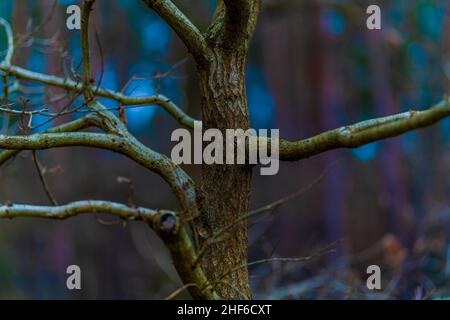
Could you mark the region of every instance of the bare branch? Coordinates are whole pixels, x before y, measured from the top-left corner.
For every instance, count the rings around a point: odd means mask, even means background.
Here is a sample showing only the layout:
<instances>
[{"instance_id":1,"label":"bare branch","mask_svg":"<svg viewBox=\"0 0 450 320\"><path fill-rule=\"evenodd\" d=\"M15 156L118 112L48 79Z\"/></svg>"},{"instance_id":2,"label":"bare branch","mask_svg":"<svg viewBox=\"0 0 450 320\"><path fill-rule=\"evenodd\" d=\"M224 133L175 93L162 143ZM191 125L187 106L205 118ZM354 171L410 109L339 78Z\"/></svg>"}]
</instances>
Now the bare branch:
<instances>
[{"instance_id":1,"label":"bare branch","mask_svg":"<svg viewBox=\"0 0 450 320\"><path fill-rule=\"evenodd\" d=\"M85 146L98 148L121 152L125 147L125 139L113 135L89 132L66 132L64 133L46 133L27 135L0 135L0 148L8 149L31 150L39 150L63 147L72 146Z\"/></svg>"},{"instance_id":2,"label":"bare branch","mask_svg":"<svg viewBox=\"0 0 450 320\"><path fill-rule=\"evenodd\" d=\"M177 289L167 296L164 300L172 300L174 299L183 292L190 288L191 287L196 287L198 286L194 283L189 283Z\"/></svg>"},{"instance_id":3,"label":"bare branch","mask_svg":"<svg viewBox=\"0 0 450 320\"><path fill-rule=\"evenodd\" d=\"M127 142L121 152L136 162L150 170L158 174L169 184L179 201L183 211L183 219L188 220L197 215L196 196L195 186L194 182L189 175L169 158L149 148L132 136L128 136L126 140Z\"/></svg>"},{"instance_id":4,"label":"bare branch","mask_svg":"<svg viewBox=\"0 0 450 320\"><path fill-rule=\"evenodd\" d=\"M390 116L373 119L328 131L307 139L293 142L284 140L280 140L280 160L289 161L295 161L310 157L331 150L341 148L356 148L372 142L389 138L417 129L429 126L449 116L450 114L450 99L447 98L436 105L425 111L410 111Z\"/></svg>"},{"instance_id":5,"label":"bare branch","mask_svg":"<svg viewBox=\"0 0 450 320\"><path fill-rule=\"evenodd\" d=\"M58 4L58 0L53 0L53 3L49 12L34 29L27 33L19 36L17 40L16 47L20 47L22 46L30 40L32 40L34 36L48 24L52 19L56 10Z\"/></svg>"},{"instance_id":6,"label":"bare branch","mask_svg":"<svg viewBox=\"0 0 450 320\"><path fill-rule=\"evenodd\" d=\"M9 96L10 90L9 85L8 76L9 75L5 74L2 76L3 82L3 97L2 99L4 103L7 103L9 100Z\"/></svg>"},{"instance_id":7,"label":"bare branch","mask_svg":"<svg viewBox=\"0 0 450 320\"><path fill-rule=\"evenodd\" d=\"M159 226L154 228L170 250L175 265L183 280L189 283L196 283L197 287L188 288L194 297L205 299L218 299L217 294L212 290L202 269L195 263L197 256L191 240L185 228L185 221L198 214L195 192L195 185L189 176L178 166L173 163L169 158L154 151L145 146L132 136L128 134L122 136L85 132L62 133L45 133L26 136L8 136L0 135L0 147L10 149L44 149L68 146L87 146L111 150L123 154L152 171L160 175L172 188L182 208L182 213L180 221L175 217L165 221L158 220ZM171 226L167 229L165 225ZM175 221L170 223L171 219Z\"/></svg>"},{"instance_id":8,"label":"bare branch","mask_svg":"<svg viewBox=\"0 0 450 320\"><path fill-rule=\"evenodd\" d=\"M193 55L197 62L204 60L208 50L208 46L202 33L198 29L178 8L171 0L144 0L148 7L154 11L166 21L177 34L184 43L188 49Z\"/></svg>"},{"instance_id":9,"label":"bare branch","mask_svg":"<svg viewBox=\"0 0 450 320\"><path fill-rule=\"evenodd\" d=\"M282 198L277 200L257 209L255 209L246 214L243 215L234 221L230 222L230 224L216 232L211 238L212 241L217 239L233 227L244 221L246 221L253 217L261 214L267 212L272 211L286 203L304 194L310 190L320 182L321 182L328 173L331 167L322 173L308 185Z\"/></svg>"},{"instance_id":10,"label":"bare branch","mask_svg":"<svg viewBox=\"0 0 450 320\"><path fill-rule=\"evenodd\" d=\"M44 169L39 161L35 150L33 150L32 154L32 158L38 175L42 186L47 197L52 205L57 206L58 204L57 200L56 199L53 195L49 187L44 175L45 175Z\"/></svg>"},{"instance_id":11,"label":"bare branch","mask_svg":"<svg viewBox=\"0 0 450 320\"><path fill-rule=\"evenodd\" d=\"M25 205L17 204L0 206L0 218L8 218L27 217L36 218L59 219L66 219L80 214L89 213L104 213L111 214L126 220L140 220L148 222L153 222L155 218L164 213L176 214L170 211L164 211L152 210L140 207L132 208L122 204L105 201L97 201L90 200L86 201L80 201L58 206L45 206Z\"/></svg>"},{"instance_id":12,"label":"bare branch","mask_svg":"<svg viewBox=\"0 0 450 320\"><path fill-rule=\"evenodd\" d=\"M92 85L93 81L91 71L90 47L89 38L89 19L95 0L84 0L83 5L81 27L82 60L83 68L83 93L86 105L90 109L96 112L104 120L108 132L123 135L128 135L128 131L126 127L117 117L117 116L108 110L102 104L95 101L95 94L92 90Z\"/></svg>"},{"instance_id":13,"label":"bare branch","mask_svg":"<svg viewBox=\"0 0 450 320\"><path fill-rule=\"evenodd\" d=\"M82 24L83 83L34 72L6 63L0 64L0 70L20 78L62 88L84 94L86 106L100 118L95 125L108 133L74 132L87 124L83 122L73 123L47 132L29 135L0 135L0 148L10 149L0 154L0 164L12 157L21 150L36 150L72 146L86 146L110 150L124 155L161 176L172 188L181 206L180 217L174 214L157 215L159 219L152 219L152 226L167 246L171 254L176 268L185 283L195 283L196 286L188 289L194 297L202 299L218 299L218 295L213 291L202 268L194 263L197 259L196 252L184 223L198 216L194 183L189 175L167 157L156 152L145 146L129 133L125 125L111 112L95 100L96 95L116 100L123 105L136 105L155 104L160 105L184 125L193 127L193 120L168 99L160 95L149 97L130 97L92 85L91 76L88 28L89 30L89 16L94 0L84 0ZM115 214L124 218L142 218L142 212L122 205L89 201L56 207L43 207L19 205L5 206L0 207L0 217L28 216L61 219L87 211L100 211ZM199 58L204 58L206 43L202 35L178 9L169 1L148 1L148 5L154 8L180 35L199 62Z\"/></svg>"},{"instance_id":14,"label":"bare branch","mask_svg":"<svg viewBox=\"0 0 450 320\"><path fill-rule=\"evenodd\" d=\"M85 129L92 126L101 127L101 124L96 116L89 114L82 118L72 121L50 129L43 133L56 133L73 132ZM23 150L18 149L13 150L7 150L0 153L0 166L4 164L7 161L15 156Z\"/></svg>"},{"instance_id":15,"label":"bare branch","mask_svg":"<svg viewBox=\"0 0 450 320\"><path fill-rule=\"evenodd\" d=\"M199 263L201 259L211 245L215 243L225 241L227 238L227 232L234 227L236 227L243 223L247 223L247 221L254 217L267 212L270 212L281 206L287 202L292 200L304 194L310 190L316 185L323 180L323 179L328 173L334 165L327 169L309 184L293 193L257 209L252 210L248 213L242 215L221 229L220 229L209 238L205 240L202 246L199 250L197 255L197 259L196 263Z\"/></svg>"},{"instance_id":16,"label":"bare branch","mask_svg":"<svg viewBox=\"0 0 450 320\"><path fill-rule=\"evenodd\" d=\"M262 259L243 264L232 269L228 271L221 275L221 276L217 281L213 283L213 289L227 276L238 271L238 270L252 266L276 262L290 262L301 263L308 262L312 260L334 252L335 252L334 246L339 242L335 242L321 249L317 252L309 256L304 257L282 258L283 257L278 258L274 258Z\"/></svg>"},{"instance_id":17,"label":"bare branch","mask_svg":"<svg viewBox=\"0 0 450 320\"><path fill-rule=\"evenodd\" d=\"M242 292L243 291L239 289L234 285L227 281L223 280L222 280L219 282L229 287L234 291L239 294L240 297L244 300L251 300L251 297L248 296Z\"/></svg>"},{"instance_id":18,"label":"bare branch","mask_svg":"<svg viewBox=\"0 0 450 320\"><path fill-rule=\"evenodd\" d=\"M91 11L94 4L96 0L84 0L83 5L81 23L81 39L82 55L82 59L83 73L82 71L84 90L84 95L87 103L89 99L93 99L90 90L92 80L91 67L90 51L89 34L89 20Z\"/></svg>"},{"instance_id":19,"label":"bare branch","mask_svg":"<svg viewBox=\"0 0 450 320\"><path fill-rule=\"evenodd\" d=\"M142 221L147 222L160 236L165 242L170 251L176 267L183 280L197 284L189 289L194 297L201 299L218 299L217 294L212 290L211 286L207 280L202 269L194 264L196 257L192 243L184 227L180 225L176 213L172 211L162 210L152 210L140 207L129 207L125 205L112 202L88 200L75 202L60 206L45 206L23 205L17 204L0 206L0 218L13 218L24 217L54 219L66 219L80 214L91 213L102 213L111 214L125 220Z\"/></svg>"},{"instance_id":20,"label":"bare branch","mask_svg":"<svg viewBox=\"0 0 450 320\"><path fill-rule=\"evenodd\" d=\"M14 75L18 78L34 81L47 85L53 86L82 93L86 83L77 82L73 80L31 71L21 67L12 65L11 61L14 50L13 37L13 33L10 25L7 21L0 17L0 24L4 27L7 32L8 38L8 53L4 61L0 65L0 70L8 74ZM194 125L194 119L189 116L168 98L163 95L158 94L153 96L139 97L130 97L118 92L92 85L91 90L95 95L115 100L123 106L157 105L164 109L181 124L192 129ZM85 76L84 82L88 77L90 85L90 55L88 47L89 43L88 34L88 9L92 9L93 0L87 0L90 5L85 8L85 16L84 29L82 33L83 53L83 60L84 62L83 69Z\"/></svg>"},{"instance_id":21,"label":"bare branch","mask_svg":"<svg viewBox=\"0 0 450 320\"><path fill-rule=\"evenodd\" d=\"M185 127L193 128L195 120L189 116L168 98L163 95L159 94L153 96L137 97L128 96L118 92L92 85L91 90L98 96L114 100L125 106L157 105L161 107L165 110L176 120ZM11 74L19 78L38 82L42 84L53 86L76 92L82 92L83 88L83 84L70 79L67 79L51 75L35 72L16 66L7 67L3 65L0 65L0 70Z\"/></svg>"},{"instance_id":22,"label":"bare branch","mask_svg":"<svg viewBox=\"0 0 450 320\"><path fill-rule=\"evenodd\" d=\"M74 129L86 124L78 122L76 125L67 126L51 132L28 135L0 135L0 148L12 150L37 150L73 146L84 146L104 149L120 153L158 174L170 185L178 199L183 209L183 219L187 220L198 214L196 204L195 185L191 178L180 167L175 164L167 157L147 147L141 143L134 137L126 132L121 135L87 132L65 132L60 130L65 129ZM16 154L12 151L6 151L0 155L0 164Z\"/></svg>"},{"instance_id":23,"label":"bare branch","mask_svg":"<svg viewBox=\"0 0 450 320\"><path fill-rule=\"evenodd\" d=\"M180 276L185 283L194 283L197 285L188 287L190 293L192 294L194 298L201 299L216 300L220 298L213 289L202 268L197 264L195 262L197 258L192 242L184 226L175 237L171 239L164 236L165 235L160 235L170 251L175 266Z\"/></svg>"},{"instance_id":24,"label":"bare branch","mask_svg":"<svg viewBox=\"0 0 450 320\"><path fill-rule=\"evenodd\" d=\"M11 66L13 56L14 52L14 42L13 33L10 25L4 18L0 17L0 23L4 28L7 36L8 42L8 48L7 53L4 60L1 64L3 66L7 67Z\"/></svg>"}]
</instances>

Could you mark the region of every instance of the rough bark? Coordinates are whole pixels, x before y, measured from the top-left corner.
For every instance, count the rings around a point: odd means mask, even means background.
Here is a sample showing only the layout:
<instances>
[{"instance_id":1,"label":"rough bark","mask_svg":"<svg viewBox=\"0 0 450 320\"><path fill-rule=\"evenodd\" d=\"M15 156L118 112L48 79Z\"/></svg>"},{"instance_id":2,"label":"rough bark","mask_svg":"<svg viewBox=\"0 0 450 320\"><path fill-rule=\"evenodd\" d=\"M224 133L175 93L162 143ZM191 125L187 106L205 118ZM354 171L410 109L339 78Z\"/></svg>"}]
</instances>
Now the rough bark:
<instances>
[{"instance_id":1,"label":"rough bark","mask_svg":"<svg viewBox=\"0 0 450 320\"><path fill-rule=\"evenodd\" d=\"M195 56L200 82L200 90L202 101L202 111L203 131L210 129L219 129L225 135L225 129L241 129L246 130L250 127L248 105L245 84L245 72L246 58L249 42L253 34L260 8L260 2L244 0L232 1L219 1L213 20L205 36L206 49L202 46L203 60ZM243 267L247 264L248 236L248 229L246 221L237 224L211 244L208 240L232 222L247 214L249 208L251 184L251 167L247 165L206 165L202 165L202 180L197 191L198 206L200 210L200 218L197 224L202 224L203 238L203 245L207 244L201 263L209 282L222 299L245 299L251 297L247 268Z\"/></svg>"},{"instance_id":2,"label":"rough bark","mask_svg":"<svg viewBox=\"0 0 450 320\"><path fill-rule=\"evenodd\" d=\"M199 69L202 100L203 120L203 131L212 128L219 129L225 134L225 129L249 129L249 117L245 85L245 59L246 53L244 48L231 52L218 48L214 49L208 64ZM202 214L201 220L210 236L248 212L250 199L251 177L251 168L246 165L203 165L201 190L199 190L199 202ZM241 223L229 231L222 240L210 245L203 258L202 264L210 282L216 285L217 292L223 299L240 299L251 296L250 292L247 268L242 268L235 272L229 273L234 269L247 263L247 223Z\"/></svg>"}]
</instances>

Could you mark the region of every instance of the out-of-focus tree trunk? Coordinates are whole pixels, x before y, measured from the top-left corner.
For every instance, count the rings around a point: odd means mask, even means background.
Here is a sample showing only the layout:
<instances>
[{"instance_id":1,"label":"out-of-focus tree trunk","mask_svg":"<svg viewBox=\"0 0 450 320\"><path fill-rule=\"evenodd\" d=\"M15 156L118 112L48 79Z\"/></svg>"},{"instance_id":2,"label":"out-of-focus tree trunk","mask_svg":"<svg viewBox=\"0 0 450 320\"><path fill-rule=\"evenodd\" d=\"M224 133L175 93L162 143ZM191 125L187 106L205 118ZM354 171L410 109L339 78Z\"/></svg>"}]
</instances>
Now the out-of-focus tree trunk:
<instances>
[{"instance_id":1,"label":"out-of-focus tree trunk","mask_svg":"<svg viewBox=\"0 0 450 320\"><path fill-rule=\"evenodd\" d=\"M383 143L380 165L380 170L383 181L383 197L387 211L387 222L389 231L400 236L406 245L411 235L412 217L407 210L406 204L407 202L406 192L403 181L403 167L401 163L401 149L398 140L390 140ZM371 69L371 89L376 112L381 116L399 111L394 108L393 96L390 89L389 58L384 40L381 33L377 32L370 32L368 35L368 40Z\"/></svg>"},{"instance_id":2,"label":"out-of-focus tree trunk","mask_svg":"<svg viewBox=\"0 0 450 320\"><path fill-rule=\"evenodd\" d=\"M339 120L339 113L342 113L341 106L341 94L343 91L338 85L343 82L338 79L339 54L337 48L338 44L332 40L334 39L319 26L321 44L316 53L316 61L323 66L323 72L322 77L316 85L319 86L321 91L319 104L320 116L320 130L324 131L340 125ZM347 183L346 162L342 161L335 167L338 156L334 153L324 154L323 164L324 168L334 168L324 179L323 192L323 209L327 241L330 243L344 239L344 233L346 193ZM337 246L335 253L328 256L331 261L342 254L342 250L341 246Z\"/></svg>"}]
</instances>

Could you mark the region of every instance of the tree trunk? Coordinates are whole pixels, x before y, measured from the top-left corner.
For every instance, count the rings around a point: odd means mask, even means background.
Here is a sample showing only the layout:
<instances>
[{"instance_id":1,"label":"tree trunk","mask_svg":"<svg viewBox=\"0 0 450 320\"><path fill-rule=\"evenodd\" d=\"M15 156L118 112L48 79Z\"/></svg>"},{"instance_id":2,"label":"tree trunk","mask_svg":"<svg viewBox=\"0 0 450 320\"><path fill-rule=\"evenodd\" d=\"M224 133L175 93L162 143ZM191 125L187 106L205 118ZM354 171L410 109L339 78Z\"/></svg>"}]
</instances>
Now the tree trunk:
<instances>
[{"instance_id":1,"label":"tree trunk","mask_svg":"<svg viewBox=\"0 0 450 320\"><path fill-rule=\"evenodd\" d=\"M249 117L245 84L245 70L246 48L237 49L232 52L221 48L215 48L207 64L199 67L200 87L202 99L203 121L203 131L212 128L221 130L225 138L225 130L241 128L245 130L249 129ZM199 192L199 205L202 216L202 223L210 235L214 234L248 212L249 206L251 186L251 167L246 165L208 165L204 164L202 168L202 184ZM217 293L224 299L242 299L251 297L247 267L247 252L248 248L247 221L238 224L221 237L218 242L212 244L204 255L202 263L209 281L216 286Z\"/></svg>"}]
</instances>

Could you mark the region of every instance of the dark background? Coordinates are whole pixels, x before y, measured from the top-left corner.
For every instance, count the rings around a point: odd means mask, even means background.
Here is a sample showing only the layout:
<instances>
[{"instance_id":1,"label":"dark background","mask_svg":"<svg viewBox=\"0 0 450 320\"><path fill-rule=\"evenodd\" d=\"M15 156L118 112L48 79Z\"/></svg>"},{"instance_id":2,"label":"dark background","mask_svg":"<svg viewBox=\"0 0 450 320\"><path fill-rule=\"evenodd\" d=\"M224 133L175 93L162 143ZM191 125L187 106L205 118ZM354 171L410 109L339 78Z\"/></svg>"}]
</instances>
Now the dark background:
<instances>
[{"instance_id":1,"label":"dark background","mask_svg":"<svg viewBox=\"0 0 450 320\"><path fill-rule=\"evenodd\" d=\"M310 185L306 192L267 215L251 222L249 255L250 261L272 257L291 257L308 256L333 243L336 251L306 263L271 263L250 268L252 288L256 298L363 299L409 299L442 298L450 296L450 224L449 197L450 119L429 128L386 141L373 143L355 150L338 150L295 163L283 163L277 176L259 176L259 170L254 171L252 207L257 208ZM265 0L263 12L249 53L247 79L252 128L279 128L281 136L288 139L304 138L345 124L415 109L424 109L439 101L450 89L450 1L441 0L343 1L333 0ZM166 296L182 285L162 244L145 224L123 223L112 218L86 215L61 222L24 219L0 220L0 298L158 299ZM136 96L164 93L195 118L200 118L198 86L193 63L183 45L165 23L137 0L97 0L92 18L99 42L93 41L93 67L102 86L120 91L132 76L148 77L131 83L125 93ZM160 178L122 157L108 152L79 148L67 148L37 153L47 171L46 178L60 204L83 199L105 199L127 203L130 187L117 177L130 178L134 186L133 203L153 208L175 208L174 196ZM59 1L49 19L53 0L1 0L0 15L10 21L16 36L26 34L44 21L35 36L16 49L14 63L36 71L65 76L70 65L79 72L81 54L79 32L67 30L65 7L78 1ZM0 202L48 204L29 153L25 152L0 169ZM170 133L179 125L156 105L126 110L130 130L152 148L170 155ZM56 112L68 101L50 102L49 98L66 94L54 88L46 89L30 82L21 82L27 88L10 96L12 100L22 104L26 98L28 108L48 105ZM206 27L214 9L214 1L203 0L175 1L200 28ZM366 268L373 263L382 268L383 291L371 292L365 288ZM383 31L369 31L366 27L366 7L377 3L382 9ZM76 264L82 268L82 291L73 292L66 290L66 266ZM1 133L16 133L21 120L1 114ZM3 57L6 46L5 34L1 29L0 42ZM199 168L189 167L188 171L198 179ZM42 127L68 121L68 116ZM116 107L115 102L104 100L105 105ZM33 125L44 121L36 116ZM324 173L322 181L314 183Z\"/></svg>"}]
</instances>

